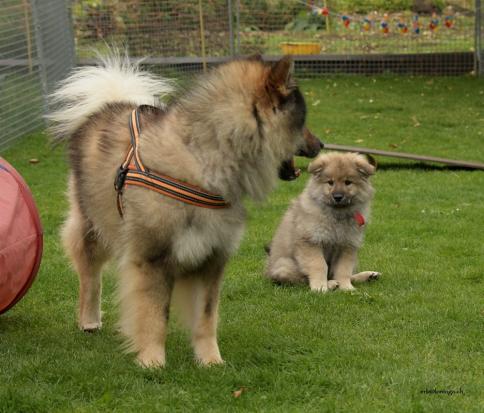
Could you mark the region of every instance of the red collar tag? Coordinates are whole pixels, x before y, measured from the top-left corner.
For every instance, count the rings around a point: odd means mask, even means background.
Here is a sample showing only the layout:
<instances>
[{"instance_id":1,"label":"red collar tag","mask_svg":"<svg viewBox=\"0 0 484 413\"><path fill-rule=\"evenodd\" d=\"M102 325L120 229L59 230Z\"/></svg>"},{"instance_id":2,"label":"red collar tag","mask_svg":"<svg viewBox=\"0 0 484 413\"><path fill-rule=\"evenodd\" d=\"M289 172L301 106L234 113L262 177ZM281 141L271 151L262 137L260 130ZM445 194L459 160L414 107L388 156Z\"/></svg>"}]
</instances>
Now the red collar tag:
<instances>
[{"instance_id":1,"label":"red collar tag","mask_svg":"<svg viewBox=\"0 0 484 413\"><path fill-rule=\"evenodd\" d=\"M358 211L356 211L354 215L354 218L356 222L360 227L365 225L365 219L363 215Z\"/></svg>"}]
</instances>

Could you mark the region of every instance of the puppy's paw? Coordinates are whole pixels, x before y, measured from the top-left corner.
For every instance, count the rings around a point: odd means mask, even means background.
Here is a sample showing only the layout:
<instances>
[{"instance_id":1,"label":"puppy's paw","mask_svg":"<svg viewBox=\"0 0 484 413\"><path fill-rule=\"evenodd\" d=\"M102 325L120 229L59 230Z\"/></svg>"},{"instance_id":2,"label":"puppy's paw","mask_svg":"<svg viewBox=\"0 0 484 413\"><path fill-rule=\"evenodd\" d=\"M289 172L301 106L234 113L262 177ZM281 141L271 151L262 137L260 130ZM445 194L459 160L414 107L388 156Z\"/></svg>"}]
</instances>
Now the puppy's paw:
<instances>
[{"instance_id":1,"label":"puppy's paw","mask_svg":"<svg viewBox=\"0 0 484 413\"><path fill-rule=\"evenodd\" d=\"M339 286L339 290L344 291L355 291L356 289L351 283L343 284L340 283Z\"/></svg>"},{"instance_id":2,"label":"puppy's paw","mask_svg":"<svg viewBox=\"0 0 484 413\"><path fill-rule=\"evenodd\" d=\"M381 274L382 273L378 272L373 271L368 277L368 281L372 281L376 280L380 278Z\"/></svg>"},{"instance_id":3,"label":"puppy's paw","mask_svg":"<svg viewBox=\"0 0 484 413\"><path fill-rule=\"evenodd\" d=\"M339 284L338 281L334 280L329 280L328 283L328 290L334 290L339 288Z\"/></svg>"},{"instance_id":4,"label":"puppy's paw","mask_svg":"<svg viewBox=\"0 0 484 413\"><path fill-rule=\"evenodd\" d=\"M359 273L358 273L351 276L351 281L354 282L366 282L378 279L381 275L382 274L376 271L364 271Z\"/></svg>"},{"instance_id":5,"label":"puppy's paw","mask_svg":"<svg viewBox=\"0 0 484 413\"><path fill-rule=\"evenodd\" d=\"M325 293L329 291L328 286L326 285L318 284L309 285L312 292L323 293Z\"/></svg>"}]
</instances>

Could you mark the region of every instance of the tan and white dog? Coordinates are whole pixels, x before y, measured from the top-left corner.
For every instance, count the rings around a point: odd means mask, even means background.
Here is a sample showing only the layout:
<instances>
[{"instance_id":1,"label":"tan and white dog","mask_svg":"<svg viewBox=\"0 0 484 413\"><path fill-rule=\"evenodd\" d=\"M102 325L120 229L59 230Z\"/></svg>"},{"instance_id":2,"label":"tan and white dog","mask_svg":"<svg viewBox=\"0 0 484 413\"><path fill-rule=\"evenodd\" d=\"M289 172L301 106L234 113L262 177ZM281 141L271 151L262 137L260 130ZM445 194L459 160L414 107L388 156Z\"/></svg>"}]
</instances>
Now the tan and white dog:
<instances>
[{"instance_id":1,"label":"tan and white dog","mask_svg":"<svg viewBox=\"0 0 484 413\"><path fill-rule=\"evenodd\" d=\"M308 170L312 175L305 189L299 197L295 199L284 216L272 240L267 261L266 275L275 282L284 283L302 283L307 282L312 290L323 292L337 288L344 290L353 290L352 281L366 281L378 278L381 273L374 271L365 271L353 275L357 260L357 254L363 240L364 230L370 211L370 204L374 191L369 180L370 176L374 174L376 164L373 159L356 154L327 153L319 156L309 166Z\"/></svg>"}]
</instances>

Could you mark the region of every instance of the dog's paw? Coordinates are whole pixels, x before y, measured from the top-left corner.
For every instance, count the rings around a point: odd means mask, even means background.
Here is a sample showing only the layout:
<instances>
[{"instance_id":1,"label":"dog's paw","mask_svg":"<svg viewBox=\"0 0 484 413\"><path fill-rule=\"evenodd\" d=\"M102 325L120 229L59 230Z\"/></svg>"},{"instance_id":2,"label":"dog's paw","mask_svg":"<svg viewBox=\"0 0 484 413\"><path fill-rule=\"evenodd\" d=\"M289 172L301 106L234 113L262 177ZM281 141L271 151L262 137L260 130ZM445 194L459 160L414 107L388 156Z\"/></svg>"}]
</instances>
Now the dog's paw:
<instances>
[{"instance_id":1,"label":"dog's paw","mask_svg":"<svg viewBox=\"0 0 484 413\"><path fill-rule=\"evenodd\" d=\"M140 367L145 368L159 368L164 367L165 363L165 356L164 352L159 350L155 351L146 350L139 353L136 358L136 362Z\"/></svg>"},{"instance_id":2,"label":"dog's paw","mask_svg":"<svg viewBox=\"0 0 484 413\"><path fill-rule=\"evenodd\" d=\"M90 332L95 332L101 329L102 325L102 322L98 321L100 322L82 323L80 325L80 329L85 332L92 333Z\"/></svg>"},{"instance_id":3,"label":"dog's paw","mask_svg":"<svg viewBox=\"0 0 484 413\"><path fill-rule=\"evenodd\" d=\"M203 367L207 367L217 365L221 365L225 363L223 359L222 359L220 355L215 355L212 357L204 357L203 359L199 357L196 358L197 363L201 366Z\"/></svg>"},{"instance_id":4,"label":"dog's paw","mask_svg":"<svg viewBox=\"0 0 484 413\"><path fill-rule=\"evenodd\" d=\"M217 342L215 336L212 335L207 337L194 337L192 344L194 348L195 358L198 364L202 366L209 366L214 365L223 364L224 362L221 356Z\"/></svg>"},{"instance_id":5,"label":"dog's paw","mask_svg":"<svg viewBox=\"0 0 484 413\"><path fill-rule=\"evenodd\" d=\"M381 273L373 271L373 273L372 271L368 278L368 281L373 281L379 279L381 275Z\"/></svg>"},{"instance_id":6,"label":"dog's paw","mask_svg":"<svg viewBox=\"0 0 484 413\"><path fill-rule=\"evenodd\" d=\"M194 337L192 342L194 349L195 359L200 366L206 366L219 365L224 363L220 353L216 338L213 334L205 337Z\"/></svg>"}]
</instances>

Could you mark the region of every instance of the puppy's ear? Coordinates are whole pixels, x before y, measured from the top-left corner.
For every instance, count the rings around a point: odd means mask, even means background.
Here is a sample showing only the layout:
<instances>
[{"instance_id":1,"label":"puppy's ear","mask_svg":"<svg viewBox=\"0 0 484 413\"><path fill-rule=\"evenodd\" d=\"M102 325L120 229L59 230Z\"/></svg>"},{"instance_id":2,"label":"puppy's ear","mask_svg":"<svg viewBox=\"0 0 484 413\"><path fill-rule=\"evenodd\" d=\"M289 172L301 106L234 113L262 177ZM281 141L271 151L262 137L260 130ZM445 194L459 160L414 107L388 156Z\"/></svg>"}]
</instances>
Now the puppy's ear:
<instances>
[{"instance_id":1,"label":"puppy's ear","mask_svg":"<svg viewBox=\"0 0 484 413\"><path fill-rule=\"evenodd\" d=\"M377 164L378 166L376 159L370 154L365 154L365 156L370 164L373 166L374 166L375 170L377 169Z\"/></svg>"},{"instance_id":2,"label":"puppy's ear","mask_svg":"<svg viewBox=\"0 0 484 413\"><path fill-rule=\"evenodd\" d=\"M270 70L267 80L267 85L270 92L277 92L283 95L287 95L291 89L295 88L295 84L291 77L291 73L293 61L290 55L286 55L278 61L273 64Z\"/></svg>"},{"instance_id":3,"label":"puppy's ear","mask_svg":"<svg viewBox=\"0 0 484 413\"><path fill-rule=\"evenodd\" d=\"M313 176L318 177L320 176L326 165L325 160L323 157L318 157L308 165L308 172L312 174Z\"/></svg>"},{"instance_id":4,"label":"puppy's ear","mask_svg":"<svg viewBox=\"0 0 484 413\"><path fill-rule=\"evenodd\" d=\"M356 162L357 171L358 171L363 178L367 178L375 173L376 169L376 162L373 157L370 156L371 160L367 158L366 160L363 156L360 156ZM371 163L373 160L374 164Z\"/></svg>"}]
</instances>

